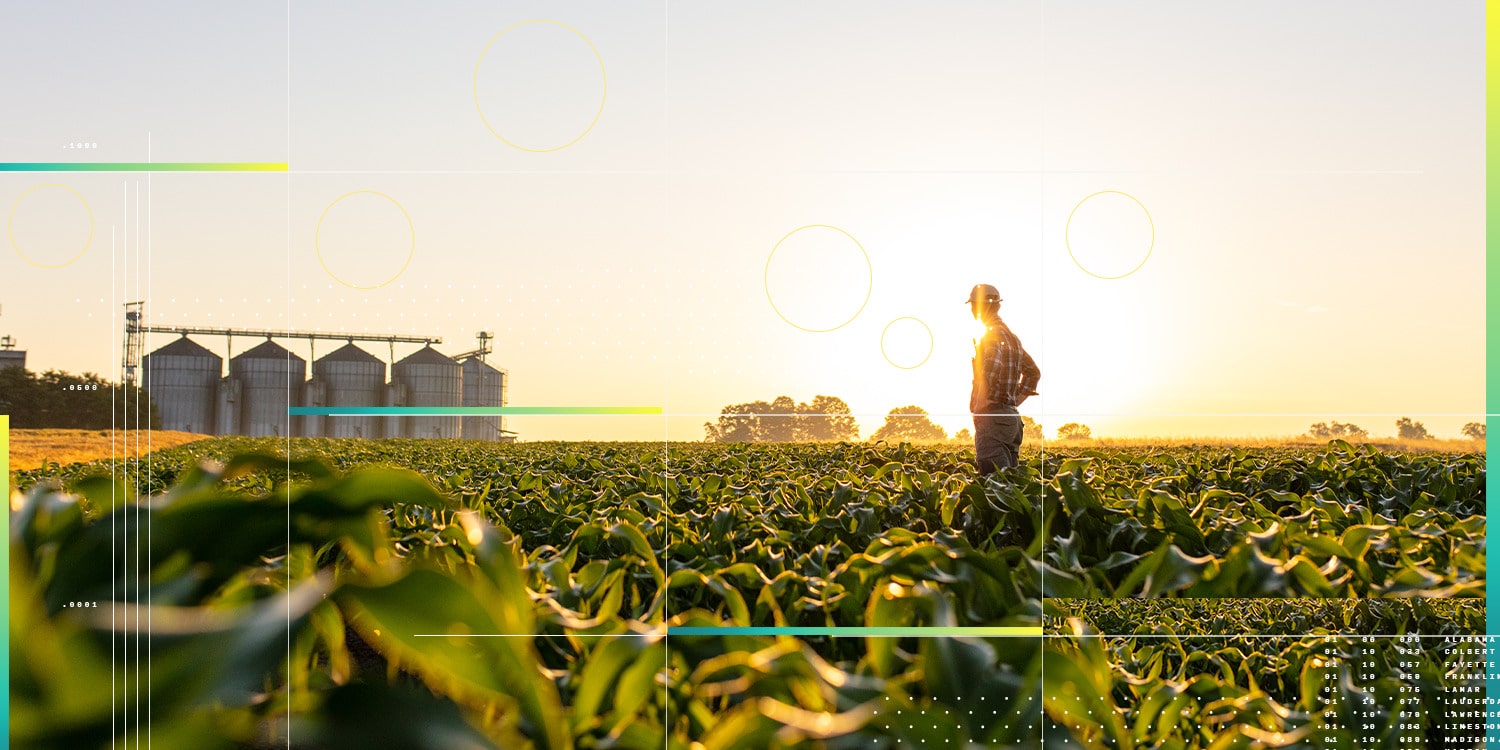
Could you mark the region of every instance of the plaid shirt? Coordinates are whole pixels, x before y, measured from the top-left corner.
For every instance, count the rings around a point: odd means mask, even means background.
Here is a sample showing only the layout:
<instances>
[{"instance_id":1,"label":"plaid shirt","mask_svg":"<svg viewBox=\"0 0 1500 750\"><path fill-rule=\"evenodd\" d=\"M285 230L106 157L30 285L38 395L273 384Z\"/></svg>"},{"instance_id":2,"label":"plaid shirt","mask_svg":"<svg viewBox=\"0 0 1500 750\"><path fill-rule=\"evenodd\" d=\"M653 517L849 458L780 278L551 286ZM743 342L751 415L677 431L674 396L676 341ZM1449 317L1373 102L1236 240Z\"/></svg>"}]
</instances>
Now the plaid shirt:
<instances>
[{"instance_id":1,"label":"plaid shirt","mask_svg":"<svg viewBox=\"0 0 1500 750\"><path fill-rule=\"evenodd\" d=\"M1016 407L1024 395L1033 395L1040 376L1039 368L1022 346L1018 338L998 317L986 322L987 332L978 343L973 361L974 377L971 399L971 412L977 414L997 413L1002 407Z\"/></svg>"}]
</instances>

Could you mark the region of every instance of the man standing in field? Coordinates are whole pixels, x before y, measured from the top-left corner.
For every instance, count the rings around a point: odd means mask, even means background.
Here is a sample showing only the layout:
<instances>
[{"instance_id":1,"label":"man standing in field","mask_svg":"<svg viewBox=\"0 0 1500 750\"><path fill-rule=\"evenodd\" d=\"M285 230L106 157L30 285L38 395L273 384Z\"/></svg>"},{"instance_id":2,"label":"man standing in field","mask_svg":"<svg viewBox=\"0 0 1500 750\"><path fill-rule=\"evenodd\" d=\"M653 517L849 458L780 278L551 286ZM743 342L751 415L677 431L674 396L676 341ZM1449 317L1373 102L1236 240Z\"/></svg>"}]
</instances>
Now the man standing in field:
<instances>
[{"instance_id":1,"label":"man standing in field","mask_svg":"<svg viewBox=\"0 0 1500 750\"><path fill-rule=\"evenodd\" d=\"M973 386L971 394L971 411L974 415L976 464L981 476L1018 465L1018 453L1022 441L1023 427L1017 408L1029 395L1035 395L1040 375L1039 369L1018 338L998 316L1001 299L996 288L986 283L974 286L967 301L975 318L985 323L986 331L977 343L973 364Z\"/></svg>"}]
</instances>

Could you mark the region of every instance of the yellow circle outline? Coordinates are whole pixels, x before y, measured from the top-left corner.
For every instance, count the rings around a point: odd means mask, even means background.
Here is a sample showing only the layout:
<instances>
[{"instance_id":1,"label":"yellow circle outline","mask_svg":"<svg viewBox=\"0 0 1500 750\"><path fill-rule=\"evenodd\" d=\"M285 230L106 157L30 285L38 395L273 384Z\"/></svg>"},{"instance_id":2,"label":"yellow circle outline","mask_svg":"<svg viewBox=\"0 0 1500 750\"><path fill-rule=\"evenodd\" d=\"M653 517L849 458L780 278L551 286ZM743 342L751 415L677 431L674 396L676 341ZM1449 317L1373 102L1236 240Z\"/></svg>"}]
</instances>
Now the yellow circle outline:
<instances>
[{"instance_id":1,"label":"yellow circle outline","mask_svg":"<svg viewBox=\"0 0 1500 750\"><path fill-rule=\"evenodd\" d=\"M763 277L763 285L766 297L773 310L787 324L804 331L815 333L829 332L843 327L859 316L867 305L873 286L873 268L866 250L851 234L835 226L823 224L814 224L799 227L786 234L777 242L768 256ZM830 328L818 329L804 327L792 322L777 308L769 290L769 268L776 252L787 239L798 232L812 228L824 228L834 230L844 235L859 249L866 263L868 277L866 295L858 310L846 320Z\"/></svg>"},{"instance_id":2,"label":"yellow circle outline","mask_svg":"<svg viewBox=\"0 0 1500 750\"><path fill-rule=\"evenodd\" d=\"M408 267L414 255L414 243L415 239L414 226L409 215L401 203L388 195L374 190L357 190L342 195L329 204L320 216L315 229L315 252L321 266L331 278L347 287L359 290L372 290L385 286L400 277ZM395 205L402 214L408 224L410 235L409 252L403 265L390 279L372 286L354 285L338 277L329 267L321 253L320 240L321 227L329 211L342 200L357 194L372 194L385 199Z\"/></svg>"},{"instance_id":3,"label":"yellow circle outline","mask_svg":"<svg viewBox=\"0 0 1500 750\"><path fill-rule=\"evenodd\" d=\"M1086 273L1097 278L1105 280L1113 280L1123 278L1132 274L1139 270L1149 259L1154 248L1155 233L1154 220L1149 211L1140 201L1133 196L1122 191L1110 190L1104 190L1090 194L1078 202L1070 213L1065 228L1065 244L1069 254L1076 266ZM1137 204L1147 216L1151 231L1151 238L1146 255L1135 267L1124 273L1116 276L1105 276L1092 272L1081 263L1074 254L1071 245L1069 234L1073 217L1081 206L1091 198L1107 193L1111 193L1125 196Z\"/></svg>"},{"instance_id":4,"label":"yellow circle outline","mask_svg":"<svg viewBox=\"0 0 1500 750\"><path fill-rule=\"evenodd\" d=\"M900 369L910 370L919 368L929 360L932 355L935 344L935 340L930 328L925 322L918 318L910 316L901 316L889 322L882 331L880 339L880 346L882 355L889 364ZM901 320L911 320L917 322L926 330L929 340L929 345L926 355L916 364L909 366L900 365L891 360L885 349L884 339L890 327Z\"/></svg>"},{"instance_id":5,"label":"yellow circle outline","mask_svg":"<svg viewBox=\"0 0 1500 750\"><path fill-rule=\"evenodd\" d=\"M607 74L602 57L596 47L586 36L570 25L555 20L545 19L534 19L516 23L504 29L493 37L485 46L476 64L473 79L473 96L476 110L487 129L497 138L507 145L522 151L533 153L545 153L558 151L576 144L592 130L602 116L607 98ZM501 135L485 116L479 101L479 75L482 64L491 46L505 34L521 26L535 23L543 23L556 25L568 30L582 39L593 53L600 67L602 88L599 108L588 126L577 136L563 145L552 148L540 149L529 148L516 144Z\"/></svg>"},{"instance_id":6,"label":"yellow circle outline","mask_svg":"<svg viewBox=\"0 0 1500 750\"><path fill-rule=\"evenodd\" d=\"M69 186L57 183L46 183L33 186L21 194L12 205L7 224L7 232L13 248L24 261L33 266L42 269L57 269L66 267L80 260L90 247L95 229L95 223L91 208L86 199L79 193ZM13 223L17 208L25 197L36 190L45 187L57 187L68 191L78 198L84 207L89 219L89 235L79 253L72 258L60 264L52 265L38 263L30 258L20 249L13 232Z\"/></svg>"}]
</instances>

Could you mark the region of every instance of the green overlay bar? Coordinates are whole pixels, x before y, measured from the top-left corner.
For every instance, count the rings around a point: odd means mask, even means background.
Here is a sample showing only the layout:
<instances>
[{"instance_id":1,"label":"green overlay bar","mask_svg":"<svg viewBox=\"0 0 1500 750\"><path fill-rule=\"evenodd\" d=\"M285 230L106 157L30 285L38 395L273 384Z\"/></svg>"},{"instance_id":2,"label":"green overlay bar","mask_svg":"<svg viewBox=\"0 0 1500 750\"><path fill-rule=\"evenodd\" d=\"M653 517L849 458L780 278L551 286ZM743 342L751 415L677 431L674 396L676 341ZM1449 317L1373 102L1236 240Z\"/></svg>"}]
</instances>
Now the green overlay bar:
<instances>
[{"instance_id":1,"label":"green overlay bar","mask_svg":"<svg viewBox=\"0 0 1500 750\"><path fill-rule=\"evenodd\" d=\"M1500 220L1500 198L1495 189L1494 180L1500 172L1496 164L1500 156L1500 145L1495 136L1495 127L1500 118L1500 105L1497 101L1497 56L1494 46L1500 38L1500 19L1496 18L1495 5L1487 3L1485 23L1486 115L1486 190L1485 203L1486 225L1486 293L1485 328L1486 436L1491 422L1500 423L1500 419L1492 416L1500 412L1500 365L1496 358L1500 351L1500 295L1500 244L1495 231L1496 222ZM1487 646L1493 644L1495 636L1500 635L1500 608L1486 585ZM1500 698L1500 673L1495 658L1487 658L1486 698L1492 701ZM1500 488L1490 474L1486 473L1487 516L1493 516L1498 504L1496 493ZM1486 747L1500 746L1500 722L1486 721ZM1486 570L1495 570L1500 557L1500 546L1488 545L1486 549Z\"/></svg>"},{"instance_id":2,"label":"green overlay bar","mask_svg":"<svg viewBox=\"0 0 1500 750\"><path fill-rule=\"evenodd\" d=\"M1500 296L1500 240L1496 236L1496 223L1500 218L1500 198L1493 180L1500 157L1494 129L1500 110L1496 95L1500 90L1496 83L1498 55L1494 46L1500 37L1500 22L1497 18L1494 3L1485 3L1485 435L1490 435L1490 422L1500 423L1494 415L1500 412L1500 363L1496 362L1500 349ZM1490 593L1490 585L1485 582L1485 630L1487 645L1493 645L1495 636L1500 636L1500 608ZM1485 696L1489 700L1500 699L1500 672L1494 658L1487 658ZM1496 491L1499 487L1488 470L1485 474L1485 516L1493 516L1497 504ZM1485 720L1485 748L1500 745L1500 723ZM1485 570L1496 570L1496 562L1500 560L1500 546L1489 544L1485 549ZM1490 462L1490 447L1485 442L1485 466Z\"/></svg>"},{"instance_id":3,"label":"green overlay bar","mask_svg":"<svg viewBox=\"0 0 1500 750\"><path fill-rule=\"evenodd\" d=\"M585 406L533 407L439 407L407 406L373 407L288 407L288 416L513 416L536 415L661 415L664 410L658 406L605 406L589 407Z\"/></svg>"},{"instance_id":4,"label":"green overlay bar","mask_svg":"<svg viewBox=\"0 0 1500 750\"><path fill-rule=\"evenodd\" d=\"M9 521L10 495L11 491L9 467L9 415L0 415L0 497L6 505L6 512L0 515L0 530L8 544L10 538ZM0 599L3 599L7 617L7 635L3 649L0 649L0 668L6 675L10 675L10 556L8 547L7 553L0 561ZM10 684L7 678L4 688L0 692L0 725L3 725L3 737L7 739L5 746L9 748L10 694Z\"/></svg>"},{"instance_id":5,"label":"green overlay bar","mask_svg":"<svg viewBox=\"0 0 1500 750\"><path fill-rule=\"evenodd\" d=\"M939 627L905 626L868 627L856 626L846 627L792 626L684 626L668 628L668 635L689 636L813 636L870 637L944 637L1043 636L1043 630L1038 627Z\"/></svg>"},{"instance_id":6,"label":"green overlay bar","mask_svg":"<svg viewBox=\"0 0 1500 750\"><path fill-rule=\"evenodd\" d=\"M287 172L289 164L282 162L9 162L0 162L0 172Z\"/></svg>"}]
</instances>

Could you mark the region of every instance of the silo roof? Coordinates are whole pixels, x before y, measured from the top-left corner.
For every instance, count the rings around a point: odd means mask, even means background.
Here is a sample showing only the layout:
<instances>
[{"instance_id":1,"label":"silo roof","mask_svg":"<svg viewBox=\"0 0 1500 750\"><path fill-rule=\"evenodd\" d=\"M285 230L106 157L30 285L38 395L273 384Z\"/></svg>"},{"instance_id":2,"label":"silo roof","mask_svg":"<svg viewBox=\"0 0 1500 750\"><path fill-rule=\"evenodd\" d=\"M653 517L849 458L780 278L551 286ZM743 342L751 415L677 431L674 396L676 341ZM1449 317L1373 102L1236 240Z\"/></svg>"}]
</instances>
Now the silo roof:
<instances>
[{"instance_id":1,"label":"silo roof","mask_svg":"<svg viewBox=\"0 0 1500 750\"><path fill-rule=\"evenodd\" d=\"M317 362L366 362L384 364L382 360L351 343L348 344L318 359Z\"/></svg>"},{"instance_id":2,"label":"silo roof","mask_svg":"<svg viewBox=\"0 0 1500 750\"><path fill-rule=\"evenodd\" d=\"M397 364L432 364L459 365L456 361L442 354L429 346L425 347L402 359Z\"/></svg>"},{"instance_id":3,"label":"silo roof","mask_svg":"<svg viewBox=\"0 0 1500 750\"><path fill-rule=\"evenodd\" d=\"M476 357L464 359L462 365L464 369L469 370L477 369L482 371L487 370L498 373L501 371L486 362L480 360Z\"/></svg>"},{"instance_id":4,"label":"silo roof","mask_svg":"<svg viewBox=\"0 0 1500 750\"><path fill-rule=\"evenodd\" d=\"M285 359L289 358L297 362L304 362L304 360L268 339L260 344L234 357L235 361L243 358L252 359Z\"/></svg>"},{"instance_id":5,"label":"silo roof","mask_svg":"<svg viewBox=\"0 0 1500 750\"><path fill-rule=\"evenodd\" d=\"M150 353L146 357L151 357L159 355L168 356L207 357L223 361L220 357L206 348L184 336Z\"/></svg>"}]
</instances>

